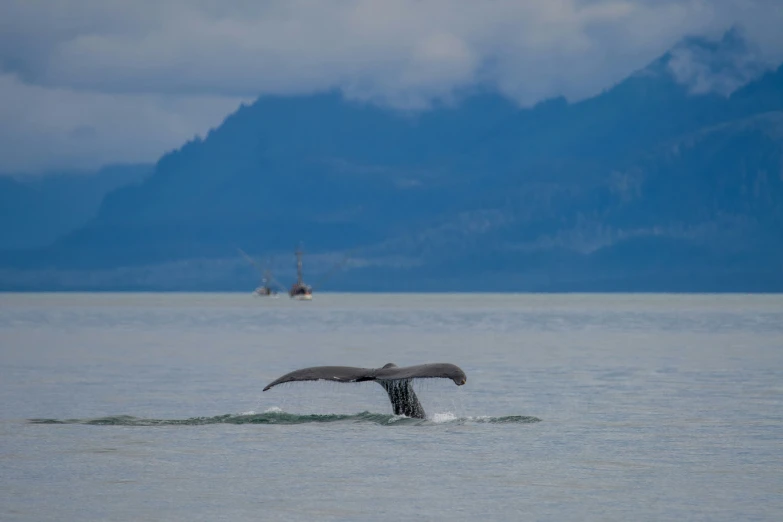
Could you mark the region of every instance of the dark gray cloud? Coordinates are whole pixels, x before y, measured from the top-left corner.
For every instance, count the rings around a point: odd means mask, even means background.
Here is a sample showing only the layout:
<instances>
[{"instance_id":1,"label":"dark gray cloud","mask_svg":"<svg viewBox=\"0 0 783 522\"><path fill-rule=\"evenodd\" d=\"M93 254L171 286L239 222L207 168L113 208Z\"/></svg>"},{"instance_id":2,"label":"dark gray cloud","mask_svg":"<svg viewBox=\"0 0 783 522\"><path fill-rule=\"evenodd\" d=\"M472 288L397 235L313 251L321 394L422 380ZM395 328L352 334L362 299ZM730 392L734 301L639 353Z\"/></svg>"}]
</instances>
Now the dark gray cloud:
<instances>
[{"instance_id":1,"label":"dark gray cloud","mask_svg":"<svg viewBox=\"0 0 783 522\"><path fill-rule=\"evenodd\" d=\"M754 52L749 71L779 63L783 57L783 1L774 0L496 0L487 3L456 0L229 1L185 0L4 0L0 14L0 170L36 169L62 165L94 165L113 160L153 160L162 152L215 125L241 102L266 93L302 93L337 87L348 96L404 108L423 108L434 98L448 98L455 90L479 83L493 86L525 105L559 94L574 100L596 93L641 67L690 33L717 37L730 27L738 24L752 40ZM722 93L737 82L705 73L700 56L678 55L676 76L698 91L716 88Z\"/></svg>"}]
</instances>

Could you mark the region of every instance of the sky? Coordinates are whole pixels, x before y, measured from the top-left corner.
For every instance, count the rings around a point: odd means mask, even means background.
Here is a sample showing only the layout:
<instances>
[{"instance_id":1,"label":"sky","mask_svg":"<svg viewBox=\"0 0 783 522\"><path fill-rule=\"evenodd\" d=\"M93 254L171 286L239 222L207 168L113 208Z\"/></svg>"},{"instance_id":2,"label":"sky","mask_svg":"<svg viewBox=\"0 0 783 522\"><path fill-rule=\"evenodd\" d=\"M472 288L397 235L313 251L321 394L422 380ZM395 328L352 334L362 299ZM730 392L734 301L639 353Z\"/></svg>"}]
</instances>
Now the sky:
<instances>
[{"instance_id":1,"label":"sky","mask_svg":"<svg viewBox=\"0 0 783 522\"><path fill-rule=\"evenodd\" d=\"M203 136L240 105L265 94L304 94L337 88L347 97L403 110L425 110L433 100L448 100L461 91L474 86L495 89L526 107L555 95L574 101L597 94L669 50L688 35L718 38L731 27L739 27L748 39L752 57L748 72L776 66L783 60L783 0L437 0L1 0L0 5L0 173L30 173L56 169L90 169L116 162L151 162L197 135ZM698 92L731 92L746 75L715 80L693 54L679 53L672 72Z\"/></svg>"}]
</instances>

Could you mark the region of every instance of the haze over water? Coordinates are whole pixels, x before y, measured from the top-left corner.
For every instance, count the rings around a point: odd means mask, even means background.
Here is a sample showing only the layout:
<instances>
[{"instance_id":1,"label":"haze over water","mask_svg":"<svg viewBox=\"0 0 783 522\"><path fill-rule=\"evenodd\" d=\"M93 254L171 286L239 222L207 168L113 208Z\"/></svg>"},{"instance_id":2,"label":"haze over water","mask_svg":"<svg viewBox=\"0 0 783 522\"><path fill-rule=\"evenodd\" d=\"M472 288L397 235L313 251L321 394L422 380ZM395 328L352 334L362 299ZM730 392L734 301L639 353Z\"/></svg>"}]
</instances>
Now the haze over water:
<instances>
[{"instance_id":1,"label":"haze over water","mask_svg":"<svg viewBox=\"0 0 783 522\"><path fill-rule=\"evenodd\" d=\"M318 294L310 303L237 294L1 294L0 305L0 520L383 520L387 519L596 520L779 520L783 509L783 295L680 295ZM440 378L415 384L429 418L424 421L394 417L384 390L376 384L292 383L262 393L262 387L288 371L317 364L379 367L390 361L402 366L431 362L452 362L468 374L465 387Z\"/></svg>"}]
</instances>

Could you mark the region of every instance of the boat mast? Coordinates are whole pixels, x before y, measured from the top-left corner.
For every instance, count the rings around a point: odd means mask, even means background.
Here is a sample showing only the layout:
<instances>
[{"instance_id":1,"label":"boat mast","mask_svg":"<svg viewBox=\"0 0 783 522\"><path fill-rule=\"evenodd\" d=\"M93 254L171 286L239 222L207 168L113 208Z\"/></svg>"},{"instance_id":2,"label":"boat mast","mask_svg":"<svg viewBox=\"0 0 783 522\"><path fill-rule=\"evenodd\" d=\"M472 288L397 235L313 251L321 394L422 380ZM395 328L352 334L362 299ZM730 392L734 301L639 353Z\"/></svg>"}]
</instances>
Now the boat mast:
<instances>
[{"instance_id":1,"label":"boat mast","mask_svg":"<svg viewBox=\"0 0 783 522\"><path fill-rule=\"evenodd\" d=\"M297 284L301 286L303 284L302 261L302 257L303 253L301 249L302 248L298 248L295 253L297 258Z\"/></svg>"}]
</instances>

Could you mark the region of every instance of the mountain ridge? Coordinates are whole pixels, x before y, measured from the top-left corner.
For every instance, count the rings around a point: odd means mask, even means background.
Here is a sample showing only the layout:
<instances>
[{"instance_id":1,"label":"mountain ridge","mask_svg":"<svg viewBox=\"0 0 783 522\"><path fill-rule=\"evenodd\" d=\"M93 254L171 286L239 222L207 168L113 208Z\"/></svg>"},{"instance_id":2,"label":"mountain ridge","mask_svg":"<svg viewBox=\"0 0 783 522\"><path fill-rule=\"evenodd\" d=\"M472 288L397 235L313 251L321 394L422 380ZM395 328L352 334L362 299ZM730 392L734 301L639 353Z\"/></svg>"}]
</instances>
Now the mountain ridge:
<instances>
[{"instance_id":1,"label":"mountain ridge","mask_svg":"<svg viewBox=\"0 0 783 522\"><path fill-rule=\"evenodd\" d=\"M589 288L666 288L668 273L674 287L695 289L750 288L780 288L783 210L783 65L725 93L697 92L677 78L670 64L689 45L718 54L714 74L725 74L741 47L736 34L705 46L689 40L596 96L573 104L557 97L525 110L491 91L473 93L459 104L447 104L419 114L402 114L344 99L334 92L295 97L265 97L242 107L207 135L163 156L145 182L107 194L94 220L46 249L0 262L9 269L109 273L119 267L165 271L174 263L204 263L224 267L225 276L207 276L220 288L238 288L242 279L253 285L252 271L232 256L239 246L258 255L289 253L301 240L311 254L313 274L329 270L319 256L342 250L358 252L346 272L331 279L336 288L372 289L386 287L381 281L404 279L417 286L443 289L477 279L503 290ZM195 270L174 288L198 289L207 269ZM149 288L165 286L162 275Z\"/></svg>"}]
</instances>

